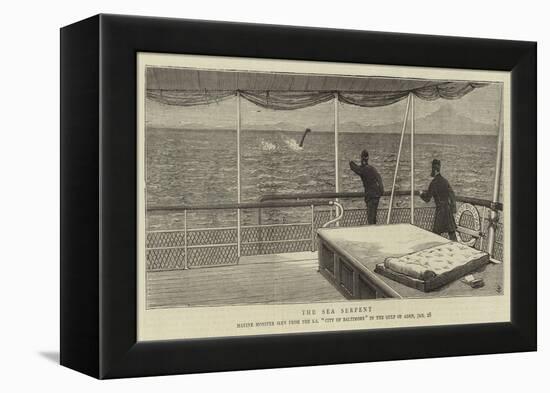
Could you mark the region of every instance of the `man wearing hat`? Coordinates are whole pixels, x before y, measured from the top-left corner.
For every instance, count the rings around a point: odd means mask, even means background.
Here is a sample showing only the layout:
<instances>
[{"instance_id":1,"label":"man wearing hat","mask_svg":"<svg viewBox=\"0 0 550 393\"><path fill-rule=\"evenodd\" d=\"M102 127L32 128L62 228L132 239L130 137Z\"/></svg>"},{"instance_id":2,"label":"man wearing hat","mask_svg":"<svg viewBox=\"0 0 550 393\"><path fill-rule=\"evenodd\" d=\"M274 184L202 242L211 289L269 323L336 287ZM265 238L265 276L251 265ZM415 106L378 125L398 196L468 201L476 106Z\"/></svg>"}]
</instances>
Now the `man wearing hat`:
<instances>
[{"instance_id":1,"label":"man wearing hat","mask_svg":"<svg viewBox=\"0 0 550 393\"><path fill-rule=\"evenodd\" d=\"M432 162L432 168L431 175L433 178L427 191L422 192L420 196L425 202L429 202L433 196L436 207L435 216L432 232L439 234L447 232L450 240L457 241L456 230L456 225L454 217L454 213L456 213L456 203L454 191L447 180L440 174L441 168L441 162L435 158Z\"/></svg>"},{"instance_id":2,"label":"man wearing hat","mask_svg":"<svg viewBox=\"0 0 550 393\"><path fill-rule=\"evenodd\" d=\"M376 224L377 211L380 198L384 192L384 189L382 179L375 167L368 164L369 154L367 150L363 150L361 153L361 165L357 165L353 160L349 162L351 170L361 177L365 192L365 200L367 208L367 220L368 224Z\"/></svg>"}]
</instances>

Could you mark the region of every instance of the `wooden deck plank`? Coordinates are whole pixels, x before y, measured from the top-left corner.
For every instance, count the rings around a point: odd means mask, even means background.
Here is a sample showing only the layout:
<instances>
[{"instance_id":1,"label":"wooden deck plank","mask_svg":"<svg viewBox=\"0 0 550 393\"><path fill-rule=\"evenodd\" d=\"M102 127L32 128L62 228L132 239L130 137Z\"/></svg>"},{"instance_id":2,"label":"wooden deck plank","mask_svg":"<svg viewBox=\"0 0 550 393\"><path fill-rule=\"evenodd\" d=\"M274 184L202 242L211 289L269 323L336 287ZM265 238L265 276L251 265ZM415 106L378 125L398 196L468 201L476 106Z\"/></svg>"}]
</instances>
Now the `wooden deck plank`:
<instances>
[{"instance_id":1,"label":"wooden deck plank","mask_svg":"<svg viewBox=\"0 0 550 393\"><path fill-rule=\"evenodd\" d=\"M209 280L224 274L236 274L240 275L244 274L253 276L256 275L266 274L268 272L280 271L281 267L286 265L288 263L282 262L284 263L274 263L275 266L268 265L258 268L250 265L246 266L239 266L239 269L235 269L236 266L215 268L219 270L212 272L205 272L205 270L213 270L212 268L208 269L194 269L186 271L184 274L179 274L159 276L155 273L149 273L148 282L149 284L154 285L157 283L177 282L184 278L195 274L194 271L201 270L200 275L197 275L196 279ZM288 268L294 270L301 270L308 271L310 268L312 263L310 262L306 264L294 264ZM312 262L316 265L316 261Z\"/></svg>"},{"instance_id":2,"label":"wooden deck plank","mask_svg":"<svg viewBox=\"0 0 550 393\"><path fill-rule=\"evenodd\" d=\"M270 264L276 262L295 262L315 260L317 259L317 252L304 251L302 252L287 253L275 254L269 254L249 256L245 256L240 258L239 263L241 265L249 264L266 263Z\"/></svg>"},{"instance_id":3,"label":"wooden deck plank","mask_svg":"<svg viewBox=\"0 0 550 393\"><path fill-rule=\"evenodd\" d=\"M193 274L189 274L189 277L182 277L176 280L172 279L152 282L147 285L148 288L154 289L158 287L166 288L175 287L181 287L182 281L188 285L199 286L204 283L213 282L217 282L221 276L225 279L231 279L235 278L239 280L243 280L255 282L258 280L262 281L260 277L268 275L273 278L284 279L286 278L291 279L296 276L297 271L306 274L310 272L305 269L296 269L281 271L283 270L268 270L257 272L251 272L244 269L236 269L236 272L224 272L217 276L203 277ZM188 278L193 276L193 281ZM247 277L243 277L244 274Z\"/></svg>"},{"instance_id":4,"label":"wooden deck plank","mask_svg":"<svg viewBox=\"0 0 550 393\"><path fill-rule=\"evenodd\" d=\"M325 286L320 286L316 284L303 284L296 282L285 283L284 281L279 281L272 286L274 293L290 294L303 292L309 290L315 291L315 294L322 292L333 292L332 289ZM159 298L163 298L167 296L185 296L191 291L201 290L198 288L187 287L183 288L168 290L166 291L162 290L154 292L149 292L148 296L150 299ZM250 293L254 291L262 293L266 290L265 286L254 284L256 285L246 285L246 291ZM205 288L205 290L214 291L214 287L209 288Z\"/></svg>"},{"instance_id":5,"label":"wooden deck plank","mask_svg":"<svg viewBox=\"0 0 550 393\"><path fill-rule=\"evenodd\" d=\"M250 259L239 265L169 272L148 272L147 277L147 304L149 308L177 307L181 306L251 304L258 303L302 303L344 301L342 295L317 272L318 264L315 253L305 252L265 258L257 255L254 260Z\"/></svg>"},{"instance_id":6,"label":"wooden deck plank","mask_svg":"<svg viewBox=\"0 0 550 393\"><path fill-rule=\"evenodd\" d=\"M192 271L199 270L202 272L201 276L218 275L221 269L231 269L236 266L240 266L244 268L250 268L251 265L264 264L264 262L250 263L252 262L243 263L239 262L239 264L213 267L191 268ZM172 278L187 275L188 270L178 269L180 270L157 271L149 272L152 276L153 280L158 279L163 280L167 278ZM267 268L275 266L278 263L292 264L295 266L309 266L313 263L317 263L317 256L315 253L313 258L294 260L275 260L265 266Z\"/></svg>"},{"instance_id":7,"label":"wooden deck plank","mask_svg":"<svg viewBox=\"0 0 550 393\"><path fill-rule=\"evenodd\" d=\"M312 286L306 286L301 289L284 290L290 288L282 288L279 290L273 290L269 291L256 289L252 290L246 290L247 296L245 299L241 299L240 302L249 302L251 298L255 297L279 299L280 298L290 298L295 297L299 301L309 301L312 299L301 299L296 297L306 290L316 290L315 295L315 301L318 295L329 295L333 297L334 291L330 288L323 288L319 289ZM238 291L226 291L216 293L210 292L208 298L201 299L201 303L207 300L226 300L232 298L240 298ZM188 292L181 292L170 297L160 296L150 297L150 301L165 302L174 300L181 301L188 301ZM340 295L337 299L343 299ZM311 293L308 294L311 298ZM273 296L277 294L279 296Z\"/></svg>"},{"instance_id":8,"label":"wooden deck plank","mask_svg":"<svg viewBox=\"0 0 550 393\"><path fill-rule=\"evenodd\" d=\"M218 285L213 285L209 287L199 288L182 288L180 291L149 293L149 299L154 300L163 301L163 299L175 299L184 300L189 298L189 292L202 293L201 301L205 299L227 299L236 297L238 298L245 297L241 302L247 302L251 297L258 296L266 298L266 302L270 298L282 298L283 296L300 298L301 297L305 300L316 300L320 293L335 293L331 287L319 288L319 285L295 285L298 283L284 283L284 281L270 286L262 285L249 285L236 282L228 283L221 287ZM203 295L208 292L208 295Z\"/></svg>"},{"instance_id":9,"label":"wooden deck plank","mask_svg":"<svg viewBox=\"0 0 550 393\"><path fill-rule=\"evenodd\" d=\"M341 296L335 296L334 290L324 289L315 293L315 300L299 298L300 291L288 292L280 291L278 296L276 296L277 292L272 293L255 291L247 292L247 297L243 298L239 293L233 292L229 294L212 294L207 298L200 299L197 305L213 304L224 305L242 304L263 303L280 303L289 302L300 303L316 301L341 301L345 299ZM177 296L172 296L168 298L165 297L149 299L150 304L163 305L171 304L188 305L194 305L184 293Z\"/></svg>"}]
</instances>

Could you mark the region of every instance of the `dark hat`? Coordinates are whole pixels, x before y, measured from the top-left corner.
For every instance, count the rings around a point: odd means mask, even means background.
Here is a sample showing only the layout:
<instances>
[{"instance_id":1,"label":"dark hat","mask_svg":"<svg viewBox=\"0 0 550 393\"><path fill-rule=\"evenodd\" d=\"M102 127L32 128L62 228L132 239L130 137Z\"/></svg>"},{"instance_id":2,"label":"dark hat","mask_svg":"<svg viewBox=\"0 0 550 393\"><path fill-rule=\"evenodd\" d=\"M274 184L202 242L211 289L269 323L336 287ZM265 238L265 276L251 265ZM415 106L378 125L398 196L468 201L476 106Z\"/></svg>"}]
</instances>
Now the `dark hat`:
<instances>
[{"instance_id":1,"label":"dark hat","mask_svg":"<svg viewBox=\"0 0 550 393\"><path fill-rule=\"evenodd\" d=\"M432 168L437 168L439 170L441 168L441 164L440 160L437 159L433 159L432 164Z\"/></svg>"},{"instance_id":2,"label":"dark hat","mask_svg":"<svg viewBox=\"0 0 550 393\"><path fill-rule=\"evenodd\" d=\"M369 154L367 150L366 149L362 151L361 154L361 158L368 158L369 156Z\"/></svg>"}]
</instances>

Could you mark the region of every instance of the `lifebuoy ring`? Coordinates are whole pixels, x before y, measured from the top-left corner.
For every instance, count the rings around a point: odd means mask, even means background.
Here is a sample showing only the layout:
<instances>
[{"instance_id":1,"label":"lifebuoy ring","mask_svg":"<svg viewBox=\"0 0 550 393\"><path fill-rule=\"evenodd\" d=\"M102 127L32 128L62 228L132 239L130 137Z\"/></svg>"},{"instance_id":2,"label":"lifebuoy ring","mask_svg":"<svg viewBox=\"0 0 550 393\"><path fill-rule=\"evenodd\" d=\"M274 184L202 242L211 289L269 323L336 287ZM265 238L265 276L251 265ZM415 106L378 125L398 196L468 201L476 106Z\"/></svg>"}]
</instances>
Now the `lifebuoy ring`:
<instances>
[{"instance_id":1,"label":"lifebuoy ring","mask_svg":"<svg viewBox=\"0 0 550 393\"><path fill-rule=\"evenodd\" d=\"M462 215L467 212L473 216L473 228L469 226L464 226L464 227L475 231L479 233L481 230L481 222L479 212L477 208L473 205L468 203L462 203L455 214L455 221L458 226L461 222ZM475 245L477 238L470 235L465 235L471 237L468 241L463 239L464 234L458 231L458 235L457 237L460 243L467 245L471 247Z\"/></svg>"}]
</instances>

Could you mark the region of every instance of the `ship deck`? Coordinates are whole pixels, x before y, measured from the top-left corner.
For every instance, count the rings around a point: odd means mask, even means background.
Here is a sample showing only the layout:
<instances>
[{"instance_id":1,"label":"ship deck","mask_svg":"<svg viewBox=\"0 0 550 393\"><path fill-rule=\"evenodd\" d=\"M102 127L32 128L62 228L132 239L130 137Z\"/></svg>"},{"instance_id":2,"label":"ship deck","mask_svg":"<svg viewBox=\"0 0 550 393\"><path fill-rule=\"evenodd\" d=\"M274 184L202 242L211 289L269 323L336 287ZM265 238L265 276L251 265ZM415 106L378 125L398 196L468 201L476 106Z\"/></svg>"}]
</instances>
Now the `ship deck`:
<instances>
[{"instance_id":1,"label":"ship deck","mask_svg":"<svg viewBox=\"0 0 550 393\"><path fill-rule=\"evenodd\" d=\"M289 253L241 257L238 265L153 272L147 272L147 309L159 308L197 306L212 306L245 304L304 303L345 301L344 297L318 272L317 252L297 252Z\"/></svg>"},{"instance_id":2,"label":"ship deck","mask_svg":"<svg viewBox=\"0 0 550 393\"><path fill-rule=\"evenodd\" d=\"M254 304L281 304L349 301L318 271L318 252L296 252L242 257L236 265L147 272L147 290L146 305L148 309L157 309L177 307L220 306ZM417 297L426 298L446 296L486 296L502 294L503 284L503 265L491 263L475 274L484 278L485 284L484 288L473 289L458 280L433 292L425 293L404 286L396 282L390 284L399 288L403 297ZM389 280L381 276L381 280Z\"/></svg>"}]
</instances>

